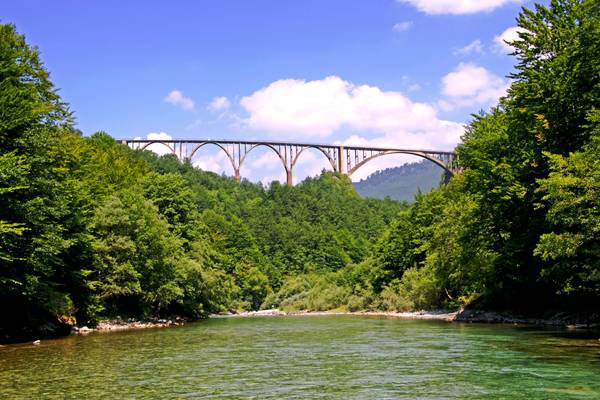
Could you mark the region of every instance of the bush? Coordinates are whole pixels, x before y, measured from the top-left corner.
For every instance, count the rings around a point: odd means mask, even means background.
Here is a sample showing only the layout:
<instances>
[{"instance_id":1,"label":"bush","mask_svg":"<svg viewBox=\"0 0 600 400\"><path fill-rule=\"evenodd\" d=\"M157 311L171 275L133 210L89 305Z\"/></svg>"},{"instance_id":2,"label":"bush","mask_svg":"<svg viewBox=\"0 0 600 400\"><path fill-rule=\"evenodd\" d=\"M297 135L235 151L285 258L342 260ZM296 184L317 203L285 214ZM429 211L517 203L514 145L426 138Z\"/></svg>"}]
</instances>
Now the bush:
<instances>
[{"instance_id":1,"label":"bush","mask_svg":"<svg viewBox=\"0 0 600 400\"><path fill-rule=\"evenodd\" d=\"M378 306L378 308L388 311L406 311L410 310L414 308L414 303L401 295L400 293L401 289L401 284L399 279L394 279L387 285L383 289L380 295L380 300Z\"/></svg>"},{"instance_id":2,"label":"bush","mask_svg":"<svg viewBox=\"0 0 600 400\"><path fill-rule=\"evenodd\" d=\"M420 268L413 267L406 270L399 284L398 291L399 297L405 299L411 304L413 309L432 309L440 306L441 302L441 288L434 271L431 267L427 266Z\"/></svg>"}]
</instances>

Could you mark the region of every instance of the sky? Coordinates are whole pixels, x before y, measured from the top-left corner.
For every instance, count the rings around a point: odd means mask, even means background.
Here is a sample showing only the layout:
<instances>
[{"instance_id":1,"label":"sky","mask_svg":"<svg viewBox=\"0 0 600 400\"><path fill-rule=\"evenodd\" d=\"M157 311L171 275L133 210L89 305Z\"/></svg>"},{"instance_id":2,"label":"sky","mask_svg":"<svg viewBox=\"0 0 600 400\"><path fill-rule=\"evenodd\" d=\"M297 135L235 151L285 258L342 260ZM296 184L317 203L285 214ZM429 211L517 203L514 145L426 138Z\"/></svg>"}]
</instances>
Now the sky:
<instances>
[{"instance_id":1,"label":"sky","mask_svg":"<svg viewBox=\"0 0 600 400\"><path fill-rule=\"evenodd\" d=\"M8 0L0 8L0 23L14 23L30 44L37 46L56 86L76 117L77 126L86 136L102 130L117 138L233 139L268 140L450 150L456 146L472 114L490 108L506 91L515 60L506 41L517 39L516 18L522 6L533 8L532 0L293 0L144 1ZM280 160L268 148L259 148L250 153L242 169L242 176L254 181L286 180ZM232 175L224 153L215 146L206 146L191 160L197 167ZM331 168L323 155L313 150L304 152L294 170L294 182ZM366 164L351 177L358 181L376 170L419 160L408 156L396 155L379 158ZM162 154L165 148L151 148Z\"/></svg>"}]
</instances>

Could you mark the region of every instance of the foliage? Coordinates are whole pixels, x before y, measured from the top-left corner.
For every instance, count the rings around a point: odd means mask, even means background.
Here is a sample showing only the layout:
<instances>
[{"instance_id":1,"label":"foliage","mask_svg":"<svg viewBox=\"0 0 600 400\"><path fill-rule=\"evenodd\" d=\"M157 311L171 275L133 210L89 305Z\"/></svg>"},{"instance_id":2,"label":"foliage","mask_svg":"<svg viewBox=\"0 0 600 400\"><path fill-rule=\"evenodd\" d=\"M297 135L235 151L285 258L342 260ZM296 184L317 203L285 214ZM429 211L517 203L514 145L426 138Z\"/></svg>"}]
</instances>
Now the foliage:
<instances>
[{"instance_id":1,"label":"foliage","mask_svg":"<svg viewBox=\"0 0 600 400\"><path fill-rule=\"evenodd\" d=\"M597 157L600 147L600 112L594 110L589 116L591 141L580 151L571 154L567 157L548 153L552 171L547 178L540 181L540 192L544 194L543 200L550 205L546 216L552 225L552 231L541 235L539 243L535 251L544 260L552 262L542 270L542 277L553 284L560 293L571 294L579 292L597 297L600 293L600 265L597 261L600 257L600 162Z\"/></svg>"},{"instance_id":2,"label":"foliage","mask_svg":"<svg viewBox=\"0 0 600 400\"><path fill-rule=\"evenodd\" d=\"M522 11L517 21L522 32L513 44L517 63L509 93L491 110L474 115L457 150L461 171L445 186L425 194L418 193L410 205L391 200L361 199L347 177L327 171L292 188L276 182L267 187L202 171L169 155L160 157L148 151L133 151L102 132L84 138L72 127L70 111L57 94L35 48L29 47L12 25L0 25L0 291L0 304L12 304L1 309L0 340L20 335L31 336L43 326L94 322L99 318L118 316L140 317L176 314L197 318L216 312L276 307L291 310L399 310L464 306L520 309L559 307L594 308L600 303L600 202L600 165L596 156L600 149L600 8L594 0L551 0L549 5Z\"/></svg>"},{"instance_id":3,"label":"foliage","mask_svg":"<svg viewBox=\"0 0 600 400\"><path fill-rule=\"evenodd\" d=\"M14 306L3 310L0 338L31 335L42 326L60 325L64 322L93 323L100 318L119 316L144 317L175 314L197 318L212 313L243 309L256 309L280 292L283 283L301 273L320 278L367 258L375 239L403 206L391 200L364 200L356 194L349 179L338 174L324 173L292 188L275 182L267 188L245 181L238 185L234 180L199 170L170 156L159 157L148 151L132 151L102 131L85 138L70 125L70 112L57 94L35 48L29 47L12 25L0 25L0 112L2 116L0 127L0 301ZM307 305L318 310L341 305L348 299L350 289L340 283L339 288L320 281L307 298ZM356 293L352 304L362 306L362 298ZM360 285L370 290L370 285L362 278ZM325 289L325 300L321 299L320 289Z\"/></svg>"},{"instance_id":4,"label":"foliage","mask_svg":"<svg viewBox=\"0 0 600 400\"><path fill-rule=\"evenodd\" d=\"M598 260L595 212L597 208L595 182L598 165L594 160L598 106L600 101L600 32L598 3L592 1L552 0L549 7L536 5L534 10L524 9L517 21L522 32L513 44L518 62L508 94L494 109L474 116L457 150L463 173L456 176L446 188L434 191L420 198L396 219L377 245L376 259L398 281L384 292L389 304L401 304L405 300L432 306L473 305L506 308L591 307L598 298Z\"/></svg>"}]
</instances>

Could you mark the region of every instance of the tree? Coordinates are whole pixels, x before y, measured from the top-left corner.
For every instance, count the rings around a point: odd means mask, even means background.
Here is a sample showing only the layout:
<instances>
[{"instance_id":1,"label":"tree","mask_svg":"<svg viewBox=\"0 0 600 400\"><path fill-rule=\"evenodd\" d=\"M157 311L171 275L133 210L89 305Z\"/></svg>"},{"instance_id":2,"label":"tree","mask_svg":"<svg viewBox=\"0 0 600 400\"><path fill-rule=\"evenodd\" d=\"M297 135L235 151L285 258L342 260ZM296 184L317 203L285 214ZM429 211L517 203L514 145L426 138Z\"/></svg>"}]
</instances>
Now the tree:
<instances>
[{"instance_id":1,"label":"tree","mask_svg":"<svg viewBox=\"0 0 600 400\"><path fill-rule=\"evenodd\" d=\"M543 201L549 204L547 217L552 226L552 231L541 236L536 252L542 259L549 262L542 272L542 278L553 285L560 294L577 298L582 297L587 300L598 298L600 293L600 162L597 156L600 149L600 112L596 110L589 115L590 126L589 133L592 139L581 151L575 152L566 157L560 155L548 154L552 171L549 177L540 181L540 192L544 194Z\"/></svg>"},{"instance_id":2,"label":"tree","mask_svg":"<svg viewBox=\"0 0 600 400\"><path fill-rule=\"evenodd\" d=\"M71 121L71 115L65 103L61 101L39 57L39 53L37 49L28 45L24 36L17 33L13 24L0 24L0 150L7 151L15 148L19 143L14 141L20 138L25 131L36 126L56 125Z\"/></svg>"},{"instance_id":3,"label":"tree","mask_svg":"<svg viewBox=\"0 0 600 400\"><path fill-rule=\"evenodd\" d=\"M173 303L182 302L184 293L177 283L181 278L180 271L177 267L179 261L183 258L181 241L171 233L169 224L165 218L159 214L158 209L152 202L146 199L134 188L121 191L118 195L110 196L95 212L93 229L96 239L94 249L98 257L99 264L97 277L100 297L108 307L109 315L118 312L124 312L134 316L159 313L168 309Z\"/></svg>"}]
</instances>

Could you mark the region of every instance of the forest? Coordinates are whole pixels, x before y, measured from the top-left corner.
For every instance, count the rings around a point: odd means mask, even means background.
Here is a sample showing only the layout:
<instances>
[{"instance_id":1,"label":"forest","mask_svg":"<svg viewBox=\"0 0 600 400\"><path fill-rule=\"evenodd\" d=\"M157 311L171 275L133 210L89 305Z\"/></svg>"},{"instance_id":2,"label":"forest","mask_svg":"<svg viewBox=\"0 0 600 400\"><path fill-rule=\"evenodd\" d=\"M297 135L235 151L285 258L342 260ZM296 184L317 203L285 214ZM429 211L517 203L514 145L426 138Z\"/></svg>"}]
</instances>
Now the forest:
<instances>
[{"instance_id":1,"label":"forest","mask_svg":"<svg viewBox=\"0 0 600 400\"><path fill-rule=\"evenodd\" d=\"M76 129L74 115L58 94L38 52L12 24L0 24L0 341L68 332L68 328L118 316L140 318L177 315L195 319L214 313L277 308L285 310L405 310L465 307L523 312L554 310L597 310L600 305L600 101L600 3L594 0L552 0L549 5L523 9L517 20L522 31L513 43L515 64L508 93L492 109L474 114L457 149L461 170L447 185L417 196L412 204L360 197L347 177L326 171L291 188L275 181L267 187L206 172L172 157L131 150L102 131L86 136Z\"/></svg>"}]
</instances>

